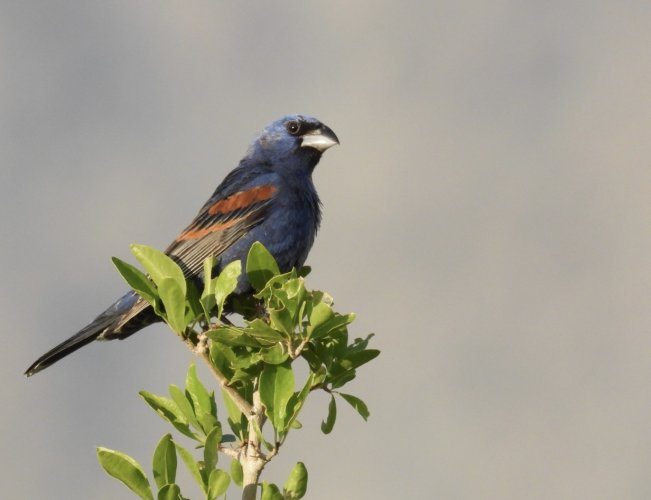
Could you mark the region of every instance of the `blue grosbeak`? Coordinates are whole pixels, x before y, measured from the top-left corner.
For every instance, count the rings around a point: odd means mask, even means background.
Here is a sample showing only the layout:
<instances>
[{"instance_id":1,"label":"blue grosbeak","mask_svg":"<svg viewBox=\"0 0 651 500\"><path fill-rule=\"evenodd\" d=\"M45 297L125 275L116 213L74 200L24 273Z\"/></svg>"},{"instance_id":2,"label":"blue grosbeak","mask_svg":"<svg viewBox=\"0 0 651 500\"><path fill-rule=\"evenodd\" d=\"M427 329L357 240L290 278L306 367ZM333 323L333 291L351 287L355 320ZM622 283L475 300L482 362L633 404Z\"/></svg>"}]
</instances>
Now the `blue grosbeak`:
<instances>
[{"instance_id":1,"label":"blue grosbeak","mask_svg":"<svg viewBox=\"0 0 651 500\"><path fill-rule=\"evenodd\" d=\"M302 266L314 241L321 217L320 202L312 181L312 173L324 151L339 142L333 131L313 117L296 115L285 117L269 125L251 145L237 167L229 173L187 228L175 239L165 252L181 266L187 278L201 278L204 259L213 254L217 261L216 272L232 261L239 260L245 262L250 246L258 240L273 254L282 272ZM124 295L79 332L44 354L27 369L26 375L31 376L94 340L122 339L159 320L147 302L132 291ZM252 291L244 273L240 278L235 293L246 294Z\"/></svg>"}]
</instances>

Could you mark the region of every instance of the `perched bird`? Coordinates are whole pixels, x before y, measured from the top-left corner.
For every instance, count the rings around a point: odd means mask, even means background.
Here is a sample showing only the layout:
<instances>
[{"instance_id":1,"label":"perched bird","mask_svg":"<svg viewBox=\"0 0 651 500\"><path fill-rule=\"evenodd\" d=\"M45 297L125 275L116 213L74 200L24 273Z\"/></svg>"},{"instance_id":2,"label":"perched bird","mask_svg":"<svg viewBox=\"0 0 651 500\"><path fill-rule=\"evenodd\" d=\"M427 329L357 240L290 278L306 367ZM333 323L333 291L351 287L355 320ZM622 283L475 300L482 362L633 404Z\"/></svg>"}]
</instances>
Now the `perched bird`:
<instances>
[{"instance_id":1,"label":"perched bird","mask_svg":"<svg viewBox=\"0 0 651 500\"><path fill-rule=\"evenodd\" d=\"M250 246L258 240L273 254L282 272L302 266L314 241L321 217L320 202L312 181L312 173L324 151L339 142L334 132L315 118L302 115L285 116L266 127L250 147L238 166L228 174L190 224L171 244L164 252L179 264L187 278L201 278L204 260L212 254L217 258L216 272L232 261L239 260L245 262ZM28 376L33 375L94 340L123 339L159 320L147 302L132 291L124 295L81 330L37 359L24 373ZM235 293L245 294L251 290L245 274L241 275Z\"/></svg>"}]
</instances>

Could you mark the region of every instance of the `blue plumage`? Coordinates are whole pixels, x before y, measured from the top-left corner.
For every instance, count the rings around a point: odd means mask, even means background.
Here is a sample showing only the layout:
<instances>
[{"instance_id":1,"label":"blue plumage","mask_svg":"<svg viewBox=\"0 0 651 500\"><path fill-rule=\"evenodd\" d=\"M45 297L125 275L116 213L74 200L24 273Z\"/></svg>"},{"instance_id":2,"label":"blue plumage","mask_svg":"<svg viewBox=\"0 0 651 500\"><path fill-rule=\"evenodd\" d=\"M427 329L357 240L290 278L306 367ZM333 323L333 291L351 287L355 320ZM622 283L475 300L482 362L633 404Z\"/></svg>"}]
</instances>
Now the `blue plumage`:
<instances>
[{"instance_id":1,"label":"blue plumage","mask_svg":"<svg viewBox=\"0 0 651 500\"><path fill-rule=\"evenodd\" d=\"M261 241L275 257L282 271L302 266L314 241L321 217L320 202L312 181L312 172L326 149L338 143L338 139L332 130L314 118L301 115L285 116L268 126L251 145L237 167L227 175L187 228L175 239L165 252L179 264L188 278L201 278L204 260L212 254L218 258L218 270L232 261L245 259L251 245L256 241ZM83 346L97 339L125 338L159 319L148 304L133 292L128 292L76 334L46 353L31 365L25 373L29 376L47 367ZM245 276L241 275L236 293L248 293L251 288Z\"/></svg>"}]
</instances>

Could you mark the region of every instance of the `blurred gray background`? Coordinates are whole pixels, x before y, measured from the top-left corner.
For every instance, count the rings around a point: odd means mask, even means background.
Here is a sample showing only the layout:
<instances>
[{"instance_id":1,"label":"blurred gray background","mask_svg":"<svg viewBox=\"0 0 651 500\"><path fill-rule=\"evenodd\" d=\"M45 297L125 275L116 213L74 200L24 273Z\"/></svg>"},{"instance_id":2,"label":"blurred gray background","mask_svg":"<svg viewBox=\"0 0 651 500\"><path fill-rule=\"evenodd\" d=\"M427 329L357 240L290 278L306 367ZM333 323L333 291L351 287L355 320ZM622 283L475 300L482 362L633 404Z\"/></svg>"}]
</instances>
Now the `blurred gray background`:
<instances>
[{"instance_id":1,"label":"blurred gray background","mask_svg":"<svg viewBox=\"0 0 651 500\"><path fill-rule=\"evenodd\" d=\"M651 499L651 231L651 140L651 4L647 1L523 2L519 1L361 2L27 2L3 0L0 4L0 228L2 349L0 355L0 479L4 498L97 499L129 498L129 492L101 470L95 459L95 445L126 451L150 468L151 451L167 427L136 395L141 388L164 394L169 383L182 384L191 356L172 334L157 325L126 341L91 345L28 381L21 373L36 357L77 330L126 289L109 257L130 258L128 246L133 241L163 248L185 226L263 126L286 113L315 114L338 133L342 146L327 151L314 176L324 207L324 223L308 262L315 268L309 285L330 291L342 312L358 312L353 335L373 333L382 357L361 371L349 391L363 398L372 410L368 424L343 404L331 437L318 430L328 399L317 396L303 416L304 429L292 435L263 478L282 483L295 460L304 460L310 472L309 499Z\"/></svg>"}]
</instances>

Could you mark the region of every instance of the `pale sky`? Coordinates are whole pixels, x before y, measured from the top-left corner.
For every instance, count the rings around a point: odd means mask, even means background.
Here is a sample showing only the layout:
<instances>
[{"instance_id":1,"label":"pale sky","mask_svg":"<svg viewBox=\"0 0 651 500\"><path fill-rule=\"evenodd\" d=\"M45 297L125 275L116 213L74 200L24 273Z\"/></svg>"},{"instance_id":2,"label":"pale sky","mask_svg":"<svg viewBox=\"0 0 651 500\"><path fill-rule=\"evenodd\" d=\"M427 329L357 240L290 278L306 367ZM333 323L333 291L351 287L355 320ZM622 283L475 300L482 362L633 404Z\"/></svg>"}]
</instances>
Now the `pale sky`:
<instances>
[{"instance_id":1,"label":"pale sky","mask_svg":"<svg viewBox=\"0 0 651 500\"><path fill-rule=\"evenodd\" d=\"M350 335L376 334L373 344L383 355L361 371L348 391L366 400L372 414L367 424L351 409L341 404L334 432L326 437L318 428L328 409L326 396L316 396L302 415L303 429L293 434L262 478L282 484L295 461L304 461L310 474L307 499L647 499L651 497L651 204L651 5L648 1L490 2L205 2L63 1L27 2L0 0L0 228L2 348L0 352L0 441L0 480L5 498L66 500L131 498L126 488L103 473L94 456L98 444L129 453L150 469L152 450L169 427L138 398L139 389L165 394L168 384L182 384L191 356L169 330L155 325L123 342L94 343L28 381L21 373L39 355L83 326L127 289L110 262L111 255L127 259L132 241L163 248L185 226L263 126L286 113L313 114L337 132L342 146L328 150L314 174L324 207L324 222L308 262L314 269L307 285L331 292L340 311L358 313ZM185 472L180 481L188 495L197 496Z\"/></svg>"}]
</instances>

